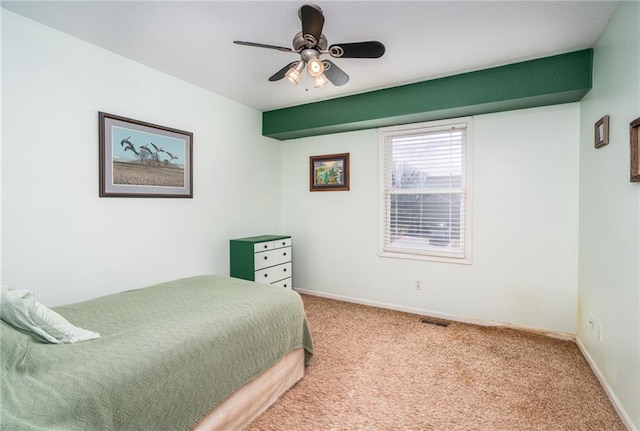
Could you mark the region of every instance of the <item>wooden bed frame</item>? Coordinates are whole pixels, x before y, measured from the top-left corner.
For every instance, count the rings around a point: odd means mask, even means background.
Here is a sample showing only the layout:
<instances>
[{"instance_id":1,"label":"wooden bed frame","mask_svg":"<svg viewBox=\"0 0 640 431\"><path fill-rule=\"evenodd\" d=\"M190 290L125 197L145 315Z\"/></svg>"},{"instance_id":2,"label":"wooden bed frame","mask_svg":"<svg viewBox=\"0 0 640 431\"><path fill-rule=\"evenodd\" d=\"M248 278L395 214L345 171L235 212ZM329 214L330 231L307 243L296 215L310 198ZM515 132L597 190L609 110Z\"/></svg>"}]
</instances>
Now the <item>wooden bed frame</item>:
<instances>
[{"instance_id":1,"label":"wooden bed frame","mask_svg":"<svg viewBox=\"0 0 640 431\"><path fill-rule=\"evenodd\" d=\"M227 430L231 431L242 430L271 406L284 393L303 377L304 371L304 349L299 348L287 354L262 374L240 388L221 403L206 414L192 427L190 431L214 431Z\"/></svg>"}]
</instances>

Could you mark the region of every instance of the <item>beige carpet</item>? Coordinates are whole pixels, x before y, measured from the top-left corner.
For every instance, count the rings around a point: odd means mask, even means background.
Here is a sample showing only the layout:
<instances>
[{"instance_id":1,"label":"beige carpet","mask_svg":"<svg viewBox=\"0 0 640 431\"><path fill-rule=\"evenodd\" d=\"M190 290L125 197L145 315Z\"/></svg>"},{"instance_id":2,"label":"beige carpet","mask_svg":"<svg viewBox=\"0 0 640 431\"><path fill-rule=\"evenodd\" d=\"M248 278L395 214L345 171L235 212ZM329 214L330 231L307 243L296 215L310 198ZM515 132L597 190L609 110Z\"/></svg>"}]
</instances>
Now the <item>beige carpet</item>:
<instances>
[{"instance_id":1,"label":"beige carpet","mask_svg":"<svg viewBox=\"0 0 640 431\"><path fill-rule=\"evenodd\" d=\"M269 430L374 430L477 431L572 430L617 431L625 428L583 357L574 343L507 329L481 327L458 323L443 327L420 323L420 316L304 295L305 306L314 340L315 353L303 379L264 414L248 427L248 431Z\"/></svg>"}]
</instances>

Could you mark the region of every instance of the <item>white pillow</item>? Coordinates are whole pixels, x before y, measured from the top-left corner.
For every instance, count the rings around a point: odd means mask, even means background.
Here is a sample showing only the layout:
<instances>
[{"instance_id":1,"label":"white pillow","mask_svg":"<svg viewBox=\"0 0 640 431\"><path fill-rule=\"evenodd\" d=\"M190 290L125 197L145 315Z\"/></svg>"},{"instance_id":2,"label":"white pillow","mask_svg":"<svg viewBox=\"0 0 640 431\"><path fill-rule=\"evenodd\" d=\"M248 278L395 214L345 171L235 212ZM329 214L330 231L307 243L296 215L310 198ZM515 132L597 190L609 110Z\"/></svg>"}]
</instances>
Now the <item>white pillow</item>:
<instances>
[{"instance_id":1,"label":"white pillow","mask_svg":"<svg viewBox=\"0 0 640 431\"><path fill-rule=\"evenodd\" d=\"M0 297L0 318L10 325L35 335L38 340L50 343L76 343L81 341L99 338L101 334L72 325L62 316L35 300L33 292L28 290L14 290L6 286L2 286Z\"/></svg>"}]
</instances>

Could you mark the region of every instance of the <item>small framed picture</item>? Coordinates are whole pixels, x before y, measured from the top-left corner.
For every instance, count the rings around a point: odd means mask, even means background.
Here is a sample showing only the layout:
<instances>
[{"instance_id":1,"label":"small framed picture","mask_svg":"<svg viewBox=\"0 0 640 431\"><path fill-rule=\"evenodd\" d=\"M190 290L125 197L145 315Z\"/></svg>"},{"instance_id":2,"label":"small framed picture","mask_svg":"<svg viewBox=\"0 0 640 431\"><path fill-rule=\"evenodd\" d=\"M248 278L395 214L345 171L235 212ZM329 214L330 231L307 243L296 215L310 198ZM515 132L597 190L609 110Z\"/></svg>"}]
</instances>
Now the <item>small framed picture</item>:
<instances>
[{"instance_id":1,"label":"small framed picture","mask_svg":"<svg viewBox=\"0 0 640 431\"><path fill-rule=\"evenodd\" d=\"M193 146L193 133L105 113L99 111L99 197L130 197L193 198L192 152Z\"/></svg>"},{"instance_id":2,"label":"small framed picture","mask_svg":"<svg viewBox=\"0 0 640 431\"><path fill-rule=\"evenodd\" d=\"M599 148L608 144L609 142L609 116L605 115L599 120L595 123L594 134L594 141L595 148Z\"/></svg>"},{"instance_id":3,"label":"small framed picture","mask_svg":"<svg viewBox=\"0 0 640 431\"><path fill-rule=\"evenodd\" d=\"M310 191L349 191L349 153L342 153L340 154L335 154L310 157Z\"/></svg>"},{"instance_id":4,"label":"small framed picture","mask_svg":"<svg viewBox=\"0 0 640 431\"><path fill-rule=\"evenodd\" d=\"M630 123L630 182L640 182L640 116Z\"/></svg>"}]
</instances>

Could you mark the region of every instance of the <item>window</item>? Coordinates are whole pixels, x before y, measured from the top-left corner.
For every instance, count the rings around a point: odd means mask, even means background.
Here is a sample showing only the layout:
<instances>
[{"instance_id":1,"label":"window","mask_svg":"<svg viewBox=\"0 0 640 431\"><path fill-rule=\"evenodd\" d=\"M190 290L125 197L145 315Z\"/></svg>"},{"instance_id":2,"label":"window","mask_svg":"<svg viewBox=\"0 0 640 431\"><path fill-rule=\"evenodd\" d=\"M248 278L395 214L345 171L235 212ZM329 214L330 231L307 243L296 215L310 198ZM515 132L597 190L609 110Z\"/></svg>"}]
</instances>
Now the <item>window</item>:
<instances>
[{"instance_id":1,"label":"window","mask_svg":"<svg viewBox=\"0 0 640 431\"><path fill-rule=\"evenodd\" d=\"M452 120L416 124L380 129L381 167L382 171L381 198L381 225L380 256L386 256L463 263L471 263L471 235L470 186L472 134L472 118L463 118Z\"/></svg>"}]
</instances>

